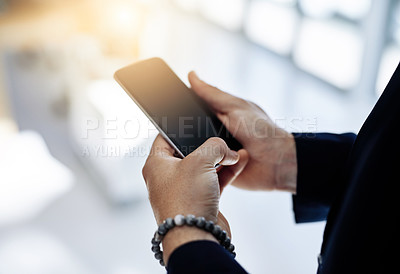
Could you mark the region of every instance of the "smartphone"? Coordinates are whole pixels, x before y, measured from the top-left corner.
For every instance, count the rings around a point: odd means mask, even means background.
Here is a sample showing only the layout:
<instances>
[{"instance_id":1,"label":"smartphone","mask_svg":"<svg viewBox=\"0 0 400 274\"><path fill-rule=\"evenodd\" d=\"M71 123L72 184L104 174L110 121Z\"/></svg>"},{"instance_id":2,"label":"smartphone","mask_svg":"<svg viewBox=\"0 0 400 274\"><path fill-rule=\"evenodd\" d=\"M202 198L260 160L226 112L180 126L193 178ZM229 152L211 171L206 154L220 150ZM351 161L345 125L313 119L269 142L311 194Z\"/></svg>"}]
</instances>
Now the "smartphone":
<instances>
[{"instance_id":1,"label":"smartphone","mask_svg":"<svg viewBox=\"0 0 400 274\"><path fill-rule=\"evenodd\" d=\"M236 151L243 147L226 128L204 101L185 85L165 62L159 58L152 58L135 63L120 69L113 74L115 79L150 120L155 126L166 140L175 150L177 155L183 158L192 152L206 141L209 137L219 137L226 141L229 148Z\"/></svg>"}]
</instances>

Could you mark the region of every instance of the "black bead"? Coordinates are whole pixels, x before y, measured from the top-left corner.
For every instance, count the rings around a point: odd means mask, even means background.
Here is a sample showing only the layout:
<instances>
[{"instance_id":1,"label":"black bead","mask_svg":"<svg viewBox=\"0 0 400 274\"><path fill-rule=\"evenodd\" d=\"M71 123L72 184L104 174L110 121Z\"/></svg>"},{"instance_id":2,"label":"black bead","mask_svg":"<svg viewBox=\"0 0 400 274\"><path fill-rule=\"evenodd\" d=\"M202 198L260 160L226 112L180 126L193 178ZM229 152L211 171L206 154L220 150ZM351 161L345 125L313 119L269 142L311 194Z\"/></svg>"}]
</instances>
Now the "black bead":
<instances>
[{"instance_id":1,"label":"black bead","mask_svg":"<svg viewBox=\"0 0 400 274\"><path fill-rule=\"evenodd\" d=\"M222 230L219 236L219 240L222 245L225 240L226 240L227 236L227 232L224 230Z\"/></svg>"},{"instance_id":2,"label":"black bead","mask_svg":"<svg viewBox=\"0 0 400 274\"><path fill-rule=\"evenodd\" d=\"M168 230L174 227L175 225L175 223L173 219L171 218L167 218L165 221L165 226Z\"/></svg>"},{"instance_id":3,"label":"black bead","mask_svg":"<svg viewBox=\"0 0 400 274\"><path fill-rule=\"evenodd\" d=\"M160 241L158 241L154 238L152 238L151 243L154 247L154 245L159 245L160 243Z\"/></svg>"},{"instance_id":4,"label":"black bead","mask_svg":"<svg viewBox=\"0 0 400 274\"><path fill-rule=\"evenodd\" d=\"M195 223L197 227L202 228L205 226L206 221L204 217L199 217L197 218L196 219L196 223Z\"/></svg>"},{"instance_id":5,"label":"black bead","mask_svg":"<svg viewBox=\"0 0 400 274\"><path fill-rule=\"evenodd\" d=\"M160 251L160 246L158 245L153 245L151 248L151 250L155 253L161 252Z\"/></svg>"},{"instance_id":6,"label":"black bead","mask_svg":"<svg viewBox=\"0 0 400 274\"><path fill-rule=\"evenodd\" d=\"M154 234L154 236L155 242L160 243L162 240L164 236L163 236L158 233L158 228L157 230Z\"/></svg>"},{"instance_id":7,"label":"black bead","mask_svg":"<svg viewBox=\"0 0 400 274\"><path fill-rule=\"evenodd\" d=\"M197 218L193 215L188 215L182 219L182 216L180 216L183 223L192 226L194 225L207 231L213 234L224 248L229 251L233 258L236 258L235 247L232 243L231 245L231 240L225 231L218 225L217 225L212 221L208 221L203 217L199 217ZM175 220L172 218L167 218L158 228L153 237L151 241L152 245L151 249L154 253L154 257L158 260L161 266L165 266L165 263L163 259L163 252L160 246L162 240L169 230L176 226Z\"/></svg>"},{"instance_id":8,"label":"black bead","mask_svg":"<svg viewBox=\"0 0 400 274\"><path fill-rule=\"evenodd\" d=\"M212 233L218 240L220 235L220 234L222 231L221 227L219 225L215 225L212 231Z\"/></svg>"},{"instance_id":9,"label":"black bead","mask_svg":"<svg viewBox=\"0 0 400 274\"><path fill-rule=\"evenodd\" d=\"M158 260L164 259L163 258L163 252L161 251L159 252L154 254L154 257Z\"/></svg>"},{"instance_id":10,"label":"black bead","mask_svg":"<svg viewBox=\"0 0 400 274\"><path fill-rule=\"evenodd\" d=\"M164 223L160 225L158 229L158 234L162 236L163 236L167 233L168 229L166 227Z\"/></svg>"},{"instance_id":11,"label":"black bead","mask_svg":"<svg viewBox=\"0 0 400 274\"><path fill-rule=\"evenodd\" d=\"M209 232L213 231L214 227L214 222L212 221L207 221L205 224L204 229Z\"/></svg>"},{"instance_id":12,"label":"black bead","mask_svg":"<svg viewBox=\"0 0 400 274\"><path fill-rule=\"evenodd\" d=\"M226 237L225 241L221 244L226 248L230 248L229 247L231 243L231 241L229 237Z\"/></svg>"},{"instance_id":13,"label":"black bead","mask_svg":"<svg viewBox=\"0 0 400 274\"><path fill-rule=\"evenodd\" d=\"M192 226L194 225L196 220L194 215L187 215L185 219L186 219L186 223L188 226Z\"/></svg>"}]
</instances>

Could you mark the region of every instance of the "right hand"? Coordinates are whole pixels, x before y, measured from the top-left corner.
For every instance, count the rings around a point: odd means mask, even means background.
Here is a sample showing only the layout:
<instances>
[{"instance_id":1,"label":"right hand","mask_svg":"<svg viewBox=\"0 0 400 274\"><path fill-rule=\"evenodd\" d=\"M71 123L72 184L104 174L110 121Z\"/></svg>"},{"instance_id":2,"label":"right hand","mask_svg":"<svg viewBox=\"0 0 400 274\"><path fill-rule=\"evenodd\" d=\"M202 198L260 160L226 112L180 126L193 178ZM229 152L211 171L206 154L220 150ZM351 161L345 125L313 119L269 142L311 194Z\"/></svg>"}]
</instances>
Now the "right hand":
<instances>
[{"instance_id":1,"label":"right hand","mask_svg":"<svg viewBox=\"0 0 400 274\"><path fill-rule=\"evenodd\" d=\"M229 225L226 219L219 211L219 201L222 188L236 178L247 164L247 153L243 150L233 152L221 138L210 138L194 151L182 159L174 157L174 150L162 136L158 135L154 142L149 155L142 171L149 194L149 199L158 225L167 218L176 216L177 214L201 216L219 225L231 237ZM207 240L216 241L215 237L210 233L191 227L185 227L171 230L163 240L164 259L167 263L170 254L179 246L190 241L201 240ZM217 173L215 166L218 162L223 169Z\"/></svg>"},{"instance_id":2,"label":"right hand","mask_svg":"<svg viewBox=\"0 0 400 274\"><path fill-rule=\"evenodd\" d=\"M243 146L249 155L249 161L244 169L232 184L238 187L251 190L281 190L296 193L297 164L295 143L292 135L276 125L260 107L253 103L226 93L200 80L194 72L189 72L189 80L193 91L208 104L225 126Z\"/></svg>"}]
</instances>

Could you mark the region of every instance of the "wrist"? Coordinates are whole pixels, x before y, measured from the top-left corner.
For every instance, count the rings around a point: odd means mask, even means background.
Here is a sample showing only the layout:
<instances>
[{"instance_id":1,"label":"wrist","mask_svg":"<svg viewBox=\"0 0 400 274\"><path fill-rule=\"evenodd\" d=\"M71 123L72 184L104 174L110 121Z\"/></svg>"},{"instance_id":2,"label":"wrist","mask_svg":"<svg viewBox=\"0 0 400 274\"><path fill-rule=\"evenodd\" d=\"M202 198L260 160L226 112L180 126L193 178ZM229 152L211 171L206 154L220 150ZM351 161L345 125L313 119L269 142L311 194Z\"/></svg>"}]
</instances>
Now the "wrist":
<instances>
[{"instance_id":1,"label":"wrist","mask_svg":"<svg viewBox=\"0 0 400 274\"><path fill-rule=\"evenodd\" d=\"M283 143L282 150L282 154L280 158L279 163L277 166L275 181L276 181L276 190L285 191L289 192L296 195L297 183L297 164L296 147L294 138L292 134L288 134Z\"/></svg>"},{"instance_id":2,"label":"wrist","mask_svg":"<svg viewBox=\"0 0 400 274\"><path fill-rule=\"evenodd\" d=\"M234 251L235 247L231 242L230 235L228 226L228 232L219 225L217 225L212 221L200 216L198 217L190 214L186 216L179 214L172 218L168 218L164 220L162 224L159 225L151 241L152 246L151 250L154 252L154 256L163 267L168 261L170 256L175 249L188 242L204 240L219 243L235 258L236 254ZM161 242L163 246L163 250L159 247ZM222 219L224 219L222 214L220 214Z\"/></svg>"}]
</instances>

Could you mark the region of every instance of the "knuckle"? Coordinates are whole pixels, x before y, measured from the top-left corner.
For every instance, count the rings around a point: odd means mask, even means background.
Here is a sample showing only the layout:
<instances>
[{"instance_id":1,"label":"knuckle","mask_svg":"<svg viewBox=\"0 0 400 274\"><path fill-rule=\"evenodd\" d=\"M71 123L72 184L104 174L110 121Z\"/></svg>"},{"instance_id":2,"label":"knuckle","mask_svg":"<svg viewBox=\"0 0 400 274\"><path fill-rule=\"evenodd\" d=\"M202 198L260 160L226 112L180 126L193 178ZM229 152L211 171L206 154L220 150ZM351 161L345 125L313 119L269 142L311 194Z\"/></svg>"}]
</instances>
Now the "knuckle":
<instances>
[{"instance_id":1,"label":"knuckle","mask_svg":"<svg viewBox=\"0 0 400 274\"><path fill-rule=\"evenodd\" d=\"M246 109L250 107L251 107L251 102L248 101L244 99L237 97L236 96L235 100L232 100L231 105L231 109L233 110L242 109Z\"/></svg>"},{"instance_id":2,"label":"knuckle","mask_svg":"<svg viewBox=\"0 0 400 274\"><path fill-rule=\"evenodd\" d=\"M212 137L208 139L208 141L209 145L214 146L224 146L225 144L225 143L221 138L217 137Z\"/></svg>"},{"instance_id":3,"label":"knuckle","mask_svg":"<svg viewBox=\"0 0 400 274\"><path fill-rule=\"evenodd\" d=\"M245 106L249 104L249 101L246 100L242 98L236 97L235 103L237 104L235 105L241 106Z\"/></svg>"},{"instance_id":4,"label":"knuckle","mask_svg":"<svg viewBox=\"0 0 400 274\"><path fill-rule=\"evenodd\" d=\"M208 143L210 150L207 151L207 152L212 154L213 155L218 155L223 154L227 147L227 146L224 140L218 137L211 137L209 140L209 145Z\"/></svg>"},{"instance_id":5,"label":"knuckle","mask_svg":"<svg viewBox=\"0 0 400 274\"><path fill-rule=\"evenodd\" d=\"M143 178L145 178L146 180L147 174L147 168L145 164L142 169L142 174Z\"/></svg>"},{"instance_id":6,"label":"knuckle","mask_svg":"<svg viewBox=\"0 0 400 274\"><path fill-rule=\"evenodd\" d=\"M146 161L146 162L142 169L142 175L145 180L149 178L150 174L149 165L149 161Z\"/></svg>"}]
</instances>

